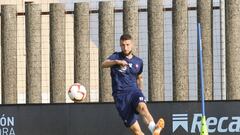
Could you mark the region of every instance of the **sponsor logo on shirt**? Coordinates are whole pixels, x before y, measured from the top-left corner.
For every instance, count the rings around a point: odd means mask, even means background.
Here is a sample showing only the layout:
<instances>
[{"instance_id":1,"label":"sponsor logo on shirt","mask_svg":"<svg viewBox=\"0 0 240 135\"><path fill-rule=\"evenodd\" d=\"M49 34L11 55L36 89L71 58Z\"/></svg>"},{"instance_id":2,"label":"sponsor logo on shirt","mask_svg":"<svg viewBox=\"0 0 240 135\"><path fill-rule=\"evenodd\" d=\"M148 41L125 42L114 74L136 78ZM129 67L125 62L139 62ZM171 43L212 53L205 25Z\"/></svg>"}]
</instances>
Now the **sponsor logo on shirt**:
<instances>
[{"instance_id":1,"label":"sponsor logo on shirt","mask_svg":"<svg viewBox=\"0 0 240 135\"><path fill-rule=\"evenodd\" d=\"M120 66L120 69L118 71L123 73L126 72L127 68L127 66Z\"/></svg>"}]
</instances>

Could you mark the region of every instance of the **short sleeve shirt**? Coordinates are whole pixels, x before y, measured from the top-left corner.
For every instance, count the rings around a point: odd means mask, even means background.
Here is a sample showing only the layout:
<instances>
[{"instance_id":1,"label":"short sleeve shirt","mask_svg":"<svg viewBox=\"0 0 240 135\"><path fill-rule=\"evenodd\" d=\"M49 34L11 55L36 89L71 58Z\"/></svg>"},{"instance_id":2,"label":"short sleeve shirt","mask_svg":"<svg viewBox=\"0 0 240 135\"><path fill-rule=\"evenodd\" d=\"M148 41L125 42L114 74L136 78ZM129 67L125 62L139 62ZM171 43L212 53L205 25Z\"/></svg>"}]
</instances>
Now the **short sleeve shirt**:
<instances>
[{"instance_id":1,"label":"short sleeve shirt","mask_svg":"<svg viewBox=\"0 0 240 135\"><path fill-rule=\"evenodd\" d=\"M126 92L129 90L133 89L137 89L137 76L142 73L143 69L143 60L138 57L134 55L133 56L131 59L128 58L120 52L116 52L114 53L108 57L108 59L113 60L125 60L128 64L127 66L123 67L119 65L115 65L111 67L111 71L112 85L113 95L117 94L118 93Z\"/></svg>"}]
</instances>

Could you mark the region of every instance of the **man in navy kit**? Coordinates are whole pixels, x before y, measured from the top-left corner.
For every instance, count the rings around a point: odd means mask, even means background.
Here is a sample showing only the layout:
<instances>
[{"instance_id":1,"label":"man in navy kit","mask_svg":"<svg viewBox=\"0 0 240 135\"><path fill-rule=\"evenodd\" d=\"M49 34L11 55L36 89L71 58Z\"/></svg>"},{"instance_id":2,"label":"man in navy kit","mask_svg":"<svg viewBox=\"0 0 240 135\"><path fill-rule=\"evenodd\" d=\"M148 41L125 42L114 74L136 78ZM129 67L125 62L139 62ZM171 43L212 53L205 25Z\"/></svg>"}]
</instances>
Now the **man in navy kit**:
<instances>
[{"instance_id":1,"label":"man in navy kit","mask_svg":"<svg viewBox=\"0 0 240 135\"><path fill-rule=\"evenodd\" d=\"M156 125L147 107L145 98L142 93L143 87L143 79L142 75L143 65L143 60L132 54L133 45L131 35L125 34L120 37L120 42L121 52L116 52L109 56L102 64L102 68L111 68L112 88L112 93L115 103L115 105L126 127L130 128L130 129L134 135L145 135L142 131L138 122L138 114L143 117L144 123L147 124L150 131L153 135L160 135L161 130L164 128L164 121L161 117Z\"/></svg>"}]
</instances>

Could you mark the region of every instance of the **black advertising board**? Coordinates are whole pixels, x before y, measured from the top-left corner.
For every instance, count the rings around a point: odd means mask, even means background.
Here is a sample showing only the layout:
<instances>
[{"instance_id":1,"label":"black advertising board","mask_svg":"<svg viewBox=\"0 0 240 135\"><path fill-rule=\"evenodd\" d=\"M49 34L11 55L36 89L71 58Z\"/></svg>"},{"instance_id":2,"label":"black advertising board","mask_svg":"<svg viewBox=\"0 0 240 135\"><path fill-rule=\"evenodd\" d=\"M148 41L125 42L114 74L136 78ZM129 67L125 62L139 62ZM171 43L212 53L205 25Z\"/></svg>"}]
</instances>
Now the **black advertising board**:
<instances>
[{"instance_id":1,"label":"black advertising board","mask_svg":"<svg viewBox=\"0 0 240 135\"><path fill-rule=\"evenodd\" d=\"M12 105L0 105L0 135L77 135L131 135L128 129L125 128L115 108L113 103L86 103L82 104L34 104ZM160 117L164 117L166 122L166 126L161 135L194 135L199 134L199 130L201 126L201 102L155 102L153 103L147 103L150 111L155 119L156 120ZM240 135L240 101L213 101L211 102L206 102L206 117L209 134L214 135ZM140 118L140 123L145 135L150 135L150 133Z\"/></svg>"}]
</instances>

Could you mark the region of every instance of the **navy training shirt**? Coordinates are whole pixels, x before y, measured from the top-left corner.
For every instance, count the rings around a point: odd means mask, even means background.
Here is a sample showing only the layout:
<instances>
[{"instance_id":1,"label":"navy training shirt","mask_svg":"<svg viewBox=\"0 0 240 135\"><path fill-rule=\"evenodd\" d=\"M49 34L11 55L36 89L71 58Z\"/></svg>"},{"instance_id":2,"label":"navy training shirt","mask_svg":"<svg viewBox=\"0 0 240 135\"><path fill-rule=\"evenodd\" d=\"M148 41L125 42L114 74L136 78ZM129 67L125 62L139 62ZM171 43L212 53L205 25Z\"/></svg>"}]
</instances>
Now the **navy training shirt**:
<instances>
[{"instance_id":1,"label":"navy training shirt","mask_svg":"<svg viewBox=\"0 0 240 135\"><path fill-rule=\"evenodd\" d=\"M128 66L123 67L119 65L115 65L111 67L112 88L113 96L117 94L125 93L126 92L133 89L138 89L137 82L137 76L142 73L143 69L143 60L138 57L134 55L133 56L131 59L129 59L121 52L116 52L114 53L107 58L110 60L125 60L128 64Z\"/></svg>"}]
</instances>

